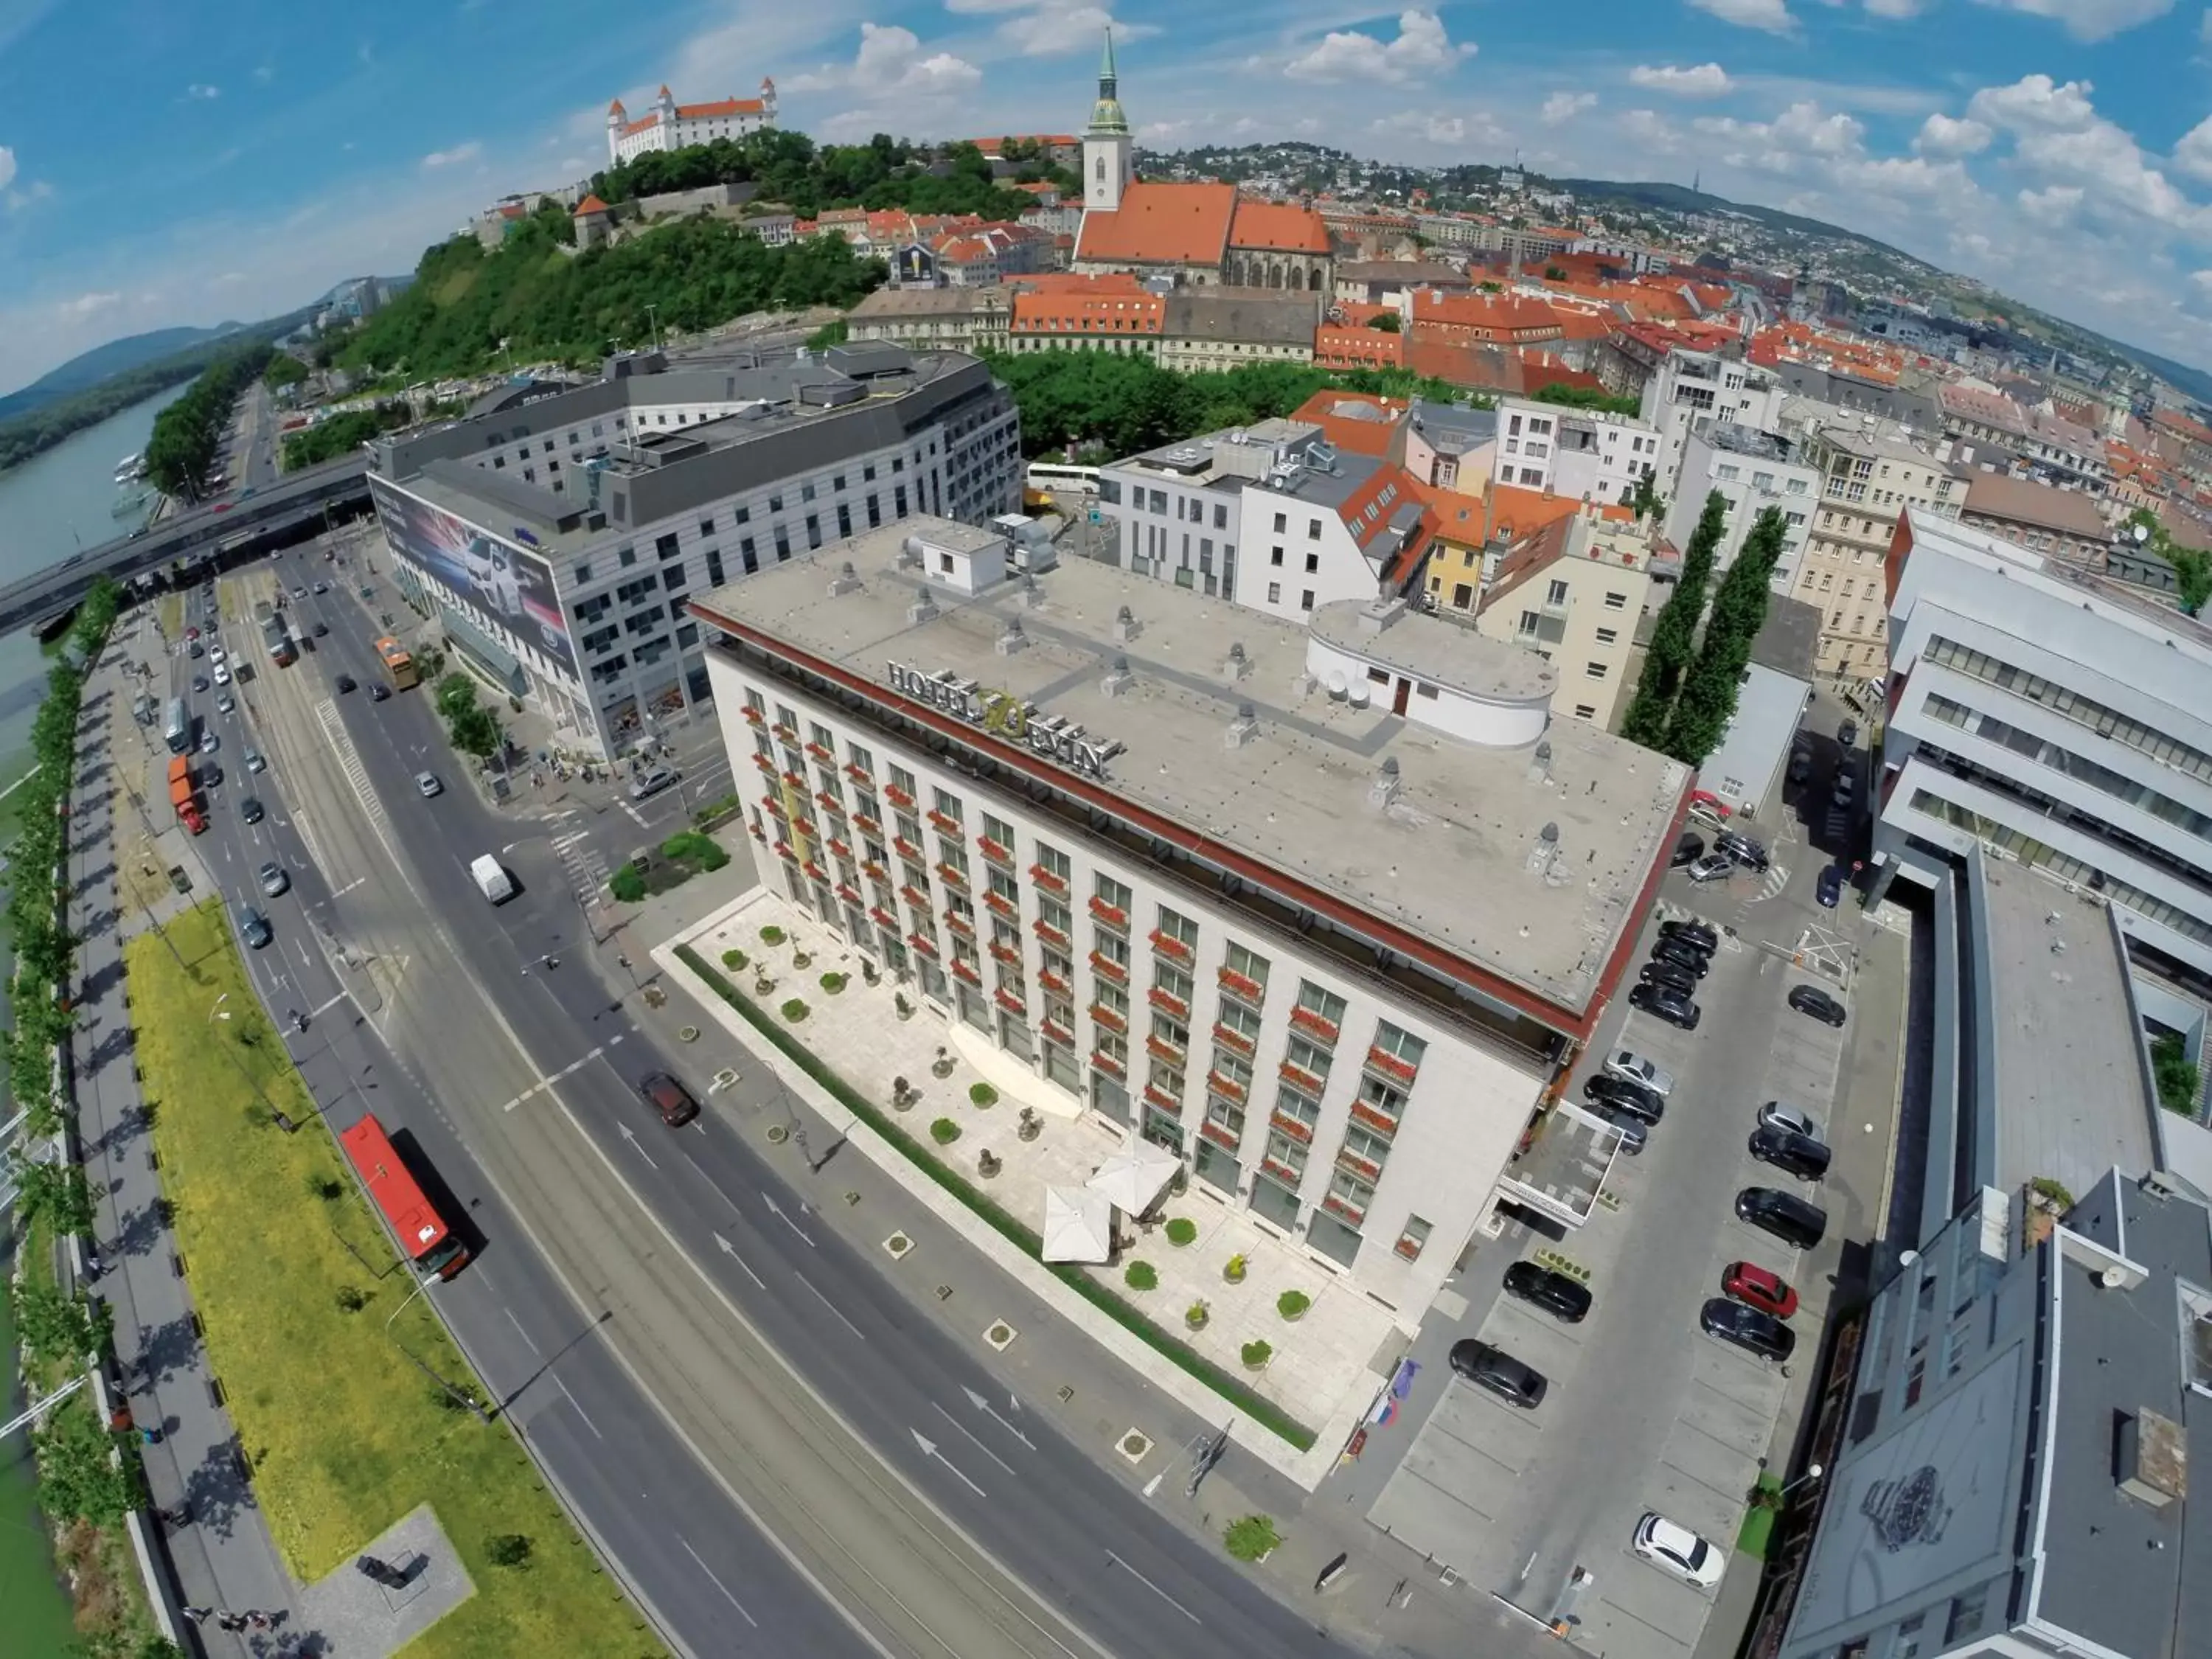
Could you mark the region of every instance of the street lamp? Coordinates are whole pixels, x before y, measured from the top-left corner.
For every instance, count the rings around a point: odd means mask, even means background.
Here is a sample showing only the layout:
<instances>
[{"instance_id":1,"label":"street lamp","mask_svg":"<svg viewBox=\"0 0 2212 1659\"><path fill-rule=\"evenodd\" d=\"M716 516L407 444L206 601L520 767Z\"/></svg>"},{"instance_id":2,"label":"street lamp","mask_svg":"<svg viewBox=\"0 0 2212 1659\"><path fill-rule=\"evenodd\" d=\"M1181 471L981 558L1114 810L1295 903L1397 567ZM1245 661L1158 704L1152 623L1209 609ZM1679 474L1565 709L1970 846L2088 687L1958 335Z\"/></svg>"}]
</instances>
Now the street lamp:
<instances>
[{"instance_id":1,"label":"street lamp","mask_svg":"<svg viewBox=\"0 0 2212 1659\"><path fill-rule=\"evenodd\" d=\"M1824 1473L1824 1466L1817 1462L1810 1464L1801 1476L1784 1486L1778 1495L1778 1504L1787 1498L1790 1492L1800 1486L1820 1478Z\"/></svg>"}]
</instances>

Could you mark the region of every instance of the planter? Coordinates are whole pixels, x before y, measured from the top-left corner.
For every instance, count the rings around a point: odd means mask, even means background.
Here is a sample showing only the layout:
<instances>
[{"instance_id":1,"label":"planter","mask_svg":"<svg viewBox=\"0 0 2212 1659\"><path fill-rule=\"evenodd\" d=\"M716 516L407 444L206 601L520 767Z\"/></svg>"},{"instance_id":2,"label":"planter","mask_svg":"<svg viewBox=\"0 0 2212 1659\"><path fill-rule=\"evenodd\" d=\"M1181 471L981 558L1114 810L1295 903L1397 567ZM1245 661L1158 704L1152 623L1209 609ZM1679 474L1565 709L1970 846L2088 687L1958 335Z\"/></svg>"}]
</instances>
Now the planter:
<instances>
[{"instance_id":1,"label":"planter","mask_svg":"<svg viewBox=\"0 0 2212 1659\"><path fill-rule=\"evenodd\" d=\"M688 1043L696 1041L700 1034L699 1028L690 1025L685 1025L679 1028L678 1034L679 1041Z\"/></svg>"},{"instance_id":2,"label":"planter","mask_svg":"<svg viewBox=\"0 0 2212 1659\"><path fill-rule=\"evenodd\" d=\"M1231 1284L1240 1284L1245 1279L1248 1269L1247 1257L1240 1254L1231 1258L1224 1267L1223 1276L1225 1281Z\"/></svg>"},{"instance_id":3,"label":"planter","mask_svg":"<svg viewBox=\"0 0 2212 1659\"><path fill-rule=\"evenodd\" d=\"M987 1083L980 1082L971 1085L968 1092L972 1104L980 1109L988 1109L995 1104L999 1097L998 1092L994 1086Z\"/></svg>"},{"instance_id":4,"label":"planter","mask_svg":"<svg viewBox=\"0 0 2212 1659\"><path fill-rule=\"evenodd\" d=\"M1264 1369L1272 1357L1272 1346L1263 1340L1253 1340L1243 1344L1240 1351L1240 1359L1247 1370L1256 1371Z\"/></svg>"},{"instance_id":5,"label":"planter","mask_svg":"<svg viewBox=\"0 0 2212 1659\"><path fill-rule=\"evenodd\" d=\"M809 1011L806 1004L800 999L794 998L786 1000L781 1006L780 1011L784 1019L794 1024L802 1021L807 1017Z\"/></svg>"},{"instance_id":6,"label":"planter","mask_svg":"<svg viewBox=\"0 0 2212 1659\"><path fill-rule=\"evenodd\" d=\"M955 1063L945 1048L939 1047L931 1066L933 1075L940 1079L949 1077L955 1068Z\"/></svg>"},{"instance_id":7,"label":"planter","mask_svg":"<svg viewBox=\"0 0 2212 1659\"><path fill-rule=\"evenodd\" d=\"M781 927L771 925L760 929L759 937L763 944L773 946L781 944L787 936Z\"/></svg>"},{"instance_id":8,"label":"planter","mask_svg":"<svg viewBox=\"0 0 2212 1659\"><path fill-rule=\"evenodd\" d=\"M1178 1217L1171 1218L1166 1223L1164 1231L1170 1243L1178 1248L1185 1248L1195 1242L1198 1231L1195 1224L1186 1218Z\"/></svg>"},{"instance_id":9,"label":"planter","mask_svg":"<svg viewBox=\"0 0 2212 1659\"><path fill-rule=\"evenodd\" d=\"M939 1146L949 1146L961 1137L961 1127L948 1117L939 1117L933 1121L930 1127L931 1138Z\"/></svg>"},{"instance_id":10,"label":"planter","mask_svg":"<svg viewBox=\"0 0 2212 1659\"><path fill-rule=\"evenodd\" d=\"M1133 1291L1149 1291L1157 1288L1158 1281L1157 1270L1147 1262L1139 1260L1130 1263L1124 1274L1125 1282Z\"/></svg>"},{"instance_id":11,"label":"planter","mask_svg":"<svg viewBox=\"0 0 2212 1659\"><path fill-rule=\"evenodd\" d=\"M1287 1322L1295 1322L1303 1317L1311 1306L1311 1299L1303 1292L1293 1290L1283 1292L1276 1301L1278 1314Z\"/></svg>"},{"instance_id":12,"label":"planter","mask_svg":"<svg viewBox=\"0 0 2212 1659\"><path fill-rule=\"evenodd\" d=\"M986 1180L994 1178L1002 1170L1002 1161L997 1155L986 1149L980 1153L978 1158L978 1175Z\"/></svg>"},{"instance_id":13,"label":"planter","mask_svg":"<svg viewBox=\"0 0 2212 1659\"><path fill-rule=\"evenodd\" d=\"M1202 1330L1209 1322L1210 1315L1206 1304L1201 1301L1194 1304L1185 1311L1184 1321L1187 1328L1193 1331Z\"/></svg>"}]
</instances>

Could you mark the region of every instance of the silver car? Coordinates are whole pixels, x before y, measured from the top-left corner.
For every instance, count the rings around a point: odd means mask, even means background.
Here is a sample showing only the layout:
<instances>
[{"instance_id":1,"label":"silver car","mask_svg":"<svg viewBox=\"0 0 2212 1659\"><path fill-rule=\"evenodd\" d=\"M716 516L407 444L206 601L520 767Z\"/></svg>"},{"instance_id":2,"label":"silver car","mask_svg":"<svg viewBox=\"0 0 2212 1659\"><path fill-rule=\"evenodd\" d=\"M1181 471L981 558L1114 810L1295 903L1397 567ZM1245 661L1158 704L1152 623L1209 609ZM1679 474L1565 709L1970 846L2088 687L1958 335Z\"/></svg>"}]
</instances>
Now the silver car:
<instances>
[{"instance_id":1,"label":"silver car","mask_svg":"<svg viewBox=\"0 0 2212 1659\"><path fill-rule=\"evenodd\" d=\"M1612 1051L1604 1062L1604 1071L1612 1075L1641 1085L1663 1099L1671 1095L1674 1082L1670 1073L1650 1060L1626 1048Z\"/></svg>"},{"instance_id":2,"label":"silver car","mask_svg":"<svg viewBox=\"0 0 2212 1659\"><path fill-rule=\"evenodd\" d=\"M280 863L271 860L260 866L258 876L261 890L265 896L271 897L281 896L289 889L289 875Z\"/></svg>"},{"instance_id":3,"label":"silver car","mask_svg":"<svg viewBox=\"0 0 2212 1659\"><path fill-rule=\"evenodd\" d=\"M425 799L435 797L442 792L442 783L434 773L426 770L417 774L415 780L419 794Z\"/></svg>"},{"instance_id":4,"label":"silver car","mask_svg":"<svg viewBox=\"0 0 2212 1659\"><path fill-rule=\"evenodd\" d=\"M1757 1115L1759 1124L1762 1127L1805 1137L1816 1141L1822 1139L1820 1124L1806 1112L1778 1100L1770 1100L1759 1108Z\"/></svg>"},{"instance_id":5,"label":"silver car","mask_svg":"<svg viewBox=\"0 0 2212 1659\"><path fill-rule=\"evenodd\" d=\"M1711 853L1687 866L1686 873L1691 881L1701 884L1727 878L1736 868L1735 862L1723 854Z\"/></svg>"},{"instance_id":6,"label":"silver car","mask_svg":"<svg viewBox=\"0 0 2212 1659\"><path fill-rule=\"evenodd\" d=\"M674 769L665 766L657 766L641 775L629 786L629 793L632 801L642 801L677 782L679 775Z\"/></svg>"}]
</instances>

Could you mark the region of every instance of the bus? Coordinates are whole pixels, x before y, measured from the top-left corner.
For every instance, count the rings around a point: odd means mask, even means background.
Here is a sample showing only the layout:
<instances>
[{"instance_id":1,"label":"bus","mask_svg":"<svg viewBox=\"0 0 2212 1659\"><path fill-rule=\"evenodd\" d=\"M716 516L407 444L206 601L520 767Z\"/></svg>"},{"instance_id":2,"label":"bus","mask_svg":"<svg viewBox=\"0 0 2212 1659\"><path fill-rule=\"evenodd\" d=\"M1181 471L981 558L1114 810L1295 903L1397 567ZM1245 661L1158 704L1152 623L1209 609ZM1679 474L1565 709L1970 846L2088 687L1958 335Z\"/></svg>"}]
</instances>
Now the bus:
<instances>
[{"instance_id":1,"label":"bus","mask_svg":"<svg viewBox=\"0 0 2212 1659\"><path fill-rule=\"evenodd\" d=\"M168 786L173 808L179 821L191 836L204 833L207 825L188 756L178 755L168 764Z\"/></svg>"},{"instance_id":2,"label":"bus","mask_svg":"<svg viewBox=\"0 0 2212 1659\"><path fill-rule=\"evenodd\" d=\"M1073 493L1088 497L1098 495L1101 469L1097 467L1042 462L1030 464L1024 475L1025 489L1042 495Z\"/></svg>"},{"instance_id":3,"label":"bus","mask_svg":"<svg viewBox=\"0 0 2212 1659\"><path fill-rule=\"evenodd\" d=\"M375 641L375 648L394 690L403 690L418 684L417 672L410 655L395 638L387 636Z\"/></svg>"},{"instance_id":4,"label":"bus","mask_svg":"<svg viewBox=\"0 0 2212 1659\"><path fill-rule=\"evenodd\" d=\"M183 755L192 746L192 721L185 698L178 696L171 698L167 708L165 730L165 743L172 755Z\"/></svg>"},{"instance_id":5,"label":"bus","mask_svg":"<svg viewBox=\"0 0 2212 1659\"><path fill-rule=\"evenodd\" d=\"M453 1235L398 1155L387 1134L374 1115L367 1115L337 1137L359 1176L411 1262L425 1276L451 1280L469 1259L465 1247Z\"/></svg>"}]
</instances>

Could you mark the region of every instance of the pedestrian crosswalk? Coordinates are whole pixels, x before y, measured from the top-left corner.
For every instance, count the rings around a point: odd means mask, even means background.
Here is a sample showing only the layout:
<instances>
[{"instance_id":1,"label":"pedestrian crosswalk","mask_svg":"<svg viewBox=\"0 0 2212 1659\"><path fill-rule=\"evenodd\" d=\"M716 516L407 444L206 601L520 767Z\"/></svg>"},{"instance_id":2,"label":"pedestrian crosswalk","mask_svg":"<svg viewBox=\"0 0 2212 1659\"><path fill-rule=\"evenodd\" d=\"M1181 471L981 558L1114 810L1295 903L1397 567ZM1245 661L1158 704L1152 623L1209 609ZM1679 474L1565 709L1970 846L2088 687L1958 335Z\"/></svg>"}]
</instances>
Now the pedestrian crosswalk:
<instances>
[{"instance_id":1,"label":"pedestrian crosswalk","mask_svg":"<svg viewBox=\"0 0 2212 1659\"><path fill-rule=\"evenodd\" d=\"M593 846L588 831L574 831L556 836L552 843L580 903L589 904L606 881L607 869L604 857Z\"/></svg>"}]
</instances>

